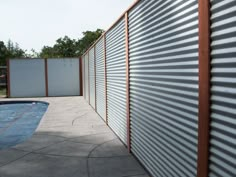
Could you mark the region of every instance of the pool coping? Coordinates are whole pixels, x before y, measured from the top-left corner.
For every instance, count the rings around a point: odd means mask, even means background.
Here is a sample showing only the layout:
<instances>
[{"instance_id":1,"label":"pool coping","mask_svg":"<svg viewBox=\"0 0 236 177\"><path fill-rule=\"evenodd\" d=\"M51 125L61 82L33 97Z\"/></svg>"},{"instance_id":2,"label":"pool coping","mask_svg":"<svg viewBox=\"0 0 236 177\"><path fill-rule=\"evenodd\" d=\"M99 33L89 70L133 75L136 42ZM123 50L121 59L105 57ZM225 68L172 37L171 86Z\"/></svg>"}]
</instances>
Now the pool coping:
<instances>
[{"instance_id":1,"label":"pool coping","mask_svg":"<svg viewBox=\"0 0 236 177\"><path fill-rule=\"evenodd\" d=\"M13 104L28 103L34 103L34 102L36 103L40 103L48 105L49 105L51 104L45 101L40 101L36 100L38 101L32 100L9 100L7 101L0 101L0 105L7 104Z\"/></svg>"}]
</instances>

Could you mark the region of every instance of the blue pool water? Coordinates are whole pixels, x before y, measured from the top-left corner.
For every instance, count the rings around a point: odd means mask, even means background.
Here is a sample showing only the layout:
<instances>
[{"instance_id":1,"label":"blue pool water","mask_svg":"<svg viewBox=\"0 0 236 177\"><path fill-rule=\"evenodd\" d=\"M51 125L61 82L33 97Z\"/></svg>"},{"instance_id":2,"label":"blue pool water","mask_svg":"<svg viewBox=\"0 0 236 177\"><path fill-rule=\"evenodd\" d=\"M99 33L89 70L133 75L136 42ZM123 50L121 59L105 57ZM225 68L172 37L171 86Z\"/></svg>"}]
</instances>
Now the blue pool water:
<instances>
[{"instance_id":1,"label":"blue pool water","mask_svg":"<svg viewBox=\"0 0 236 177\"><path fill-rule=\"evenodd\" d=\"M40 121L47 109L48 105L48 103L40 102L31 102L27 101L25 102L0 102L0 149L5 149L20 143L30 138L35 131Z\"/></svg>"}]
</instances>

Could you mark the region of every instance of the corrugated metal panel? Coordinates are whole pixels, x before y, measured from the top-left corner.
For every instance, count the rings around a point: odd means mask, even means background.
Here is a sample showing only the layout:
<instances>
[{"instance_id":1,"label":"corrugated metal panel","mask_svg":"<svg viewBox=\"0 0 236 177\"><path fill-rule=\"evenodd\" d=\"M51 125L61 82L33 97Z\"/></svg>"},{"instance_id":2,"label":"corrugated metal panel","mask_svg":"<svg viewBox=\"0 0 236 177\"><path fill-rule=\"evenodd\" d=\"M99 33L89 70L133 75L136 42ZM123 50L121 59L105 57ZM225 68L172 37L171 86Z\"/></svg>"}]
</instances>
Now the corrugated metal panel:
<instances>
[{"instance_id":1,"label":"corrugated metal panel","mask_svg":"<svg viewBox=\"0 0 236 177\"><path fill-rule=\"evenodd\" d=\"M106 54L107 76L107 103L108 111L107 109L108 117L108 124L123 142L127 145L127 129L126 106L126 70L125 35L125 22L124 18L114 26L111 30L107 32L106 37Z\"/></svg>"},{"instance_id":2,"label":"corrugated metal panel","mask_svg":"<svg viewBox=\"0 0 236 177\"><path fill-rule=\"evenodd\" d=\"M89 86L90 90L90 104L95 110L95 74L94 61L95 63L94 59L95 61L94 56L94 48L92 48L89 52L89 76L90 88Z\"/></svg>"},{"instance_id":3,"label":"corrugated metal panel","mask_svg":"<svg viewBox=\"0 0 236 177\"><path fill-rule=\"evenodd\" d=\"M79 59L77 58L51 58L47 60L48 66L48 95L51 96L78 96L80 93L79 71Z\"/></svg>"},{"instance_id":4,"label":"corrugated metal panel","mask_svg":"<svg viewBox=\"0 0 236 177\"><path fill-rule=\"evenodd\" d=\"M85 90L85 57L82 57L82 73L83 87L83 97L85 98L86 91Z\"/></svg>"},{"instance_id":5,"label":"corrugated metal panel","mask_svg":"<svg viewBox=\"0 0 236 177\"><path fill-rule=\"evenodd\" d=\"M150 172L154 177L179 176L195 177L197 172L198 116L198 0L181 1L171 0L143 0L130 11L129 16L130 73L130 108L131 130L131 150Z\"/></svg>"},{"instance_id":6,"label":"corrugated metal panel","mask_svg":"<svg viewBox=\"0 0 236 177\"><path fill-rule=\"evenodd\" d=\"M96 61L95 59L96 67L96 98L97 112L105 121L106 119L106 107L105 90L105 65L104 60L105 62L104 51L104 38L100 38L102 39L97 43L95 49L96 47Z\"/></svg>"},{"instance_id":7,"label":"corrugated metal panel","mask_svg":"<svg viewBox=\"0 0 236 177\"><path fill-rule=\"evenodd\" d=\"M85 57L85 98L88 103L89 101L89 68L88 70L89 65L88 54L86 54Z\"/></svg>"},{"instance_id":8,"label":"corrugated metal panel","mask_svg":"<svg viewBox=\"0 0 236 177\"><path fill-rule=\"evenodd\" d=\"M235 177L236 175L236 1L234 0L221 1L217 0L211 0L211 23L212 21L211 29L212 33L211 36L212 41L211 45L212 49L211 55L212 59L211 63L212 67L211 73L212 75L211 81L212 85L211 91L212 95L211 99L212 103L211 108L212 112L211 117L211 129L210 136L211 134L210 147L210 170L209 177Z\"/></svg>"},{"instance_id":9,"label":"corrugated metal panel","mask_svg":"<svg viewBox=\"0 0 236 177\"><path fill-rule=\"evenodd\" d=\"M10 67L10 89L11 97L33 97L46 96L45 79L45 63L44 59L12 59L9 61Z\"/></svg>"}]
</instances>

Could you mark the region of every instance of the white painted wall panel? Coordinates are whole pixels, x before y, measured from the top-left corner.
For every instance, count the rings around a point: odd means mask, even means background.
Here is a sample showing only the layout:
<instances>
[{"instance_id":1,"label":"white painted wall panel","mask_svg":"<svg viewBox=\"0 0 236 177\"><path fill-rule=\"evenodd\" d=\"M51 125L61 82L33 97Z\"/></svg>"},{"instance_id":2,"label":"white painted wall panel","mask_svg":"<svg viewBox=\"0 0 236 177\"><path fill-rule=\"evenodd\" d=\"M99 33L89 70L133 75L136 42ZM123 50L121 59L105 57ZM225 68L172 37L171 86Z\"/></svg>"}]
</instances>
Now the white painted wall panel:
<instances>
[{"instance_id":1,"label":"white painted wall panel","mask_svg":"<svg viewBox=\"0 0 236 177\"><path fill-rule=\"evenodd\" d=\"M53 59L48 59L48 92L49 96L73 96L80 95L80 90L79 73L80 75L79 68L79 59L77 58L71 58L57 59L51 58Z\"/></svg>"},{"instance_id":2,"label":"white painted wall panel","mask_svg":"<svg viewBox=\"0 0 236 177\"><path fill-rule=\"evenodd\" d=\"M12 59L9 61L10 67L10 89L11 97L41 97L46 95L45 83L45 79L44 60L42 59Z\"/></svg>"}]
</instances>

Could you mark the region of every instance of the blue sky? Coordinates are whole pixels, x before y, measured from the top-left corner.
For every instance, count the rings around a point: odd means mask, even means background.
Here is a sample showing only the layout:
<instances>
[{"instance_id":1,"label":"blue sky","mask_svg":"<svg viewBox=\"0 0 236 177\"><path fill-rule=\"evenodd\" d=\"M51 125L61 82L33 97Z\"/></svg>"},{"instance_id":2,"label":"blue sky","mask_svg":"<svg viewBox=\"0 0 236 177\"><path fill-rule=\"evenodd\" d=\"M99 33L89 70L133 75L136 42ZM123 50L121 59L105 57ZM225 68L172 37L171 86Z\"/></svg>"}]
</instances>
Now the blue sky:
<instances>
[{"instance_id":1,"label":"blue sky","mask_svg":"<svg viewBox=\"0 0 236 177\"><path fill-rule=\"evenodd\" d=\"M5 42L9 39L19 44L21 48L29 50L33 48L38 51L45 45L54 45L55 40L66 35L72 38L78 38L82 36L82 32L88 30L95 30L98 28L107 29L130 5L136 0L0 0L0 40Z\"/></svg>"}]
</instances>

